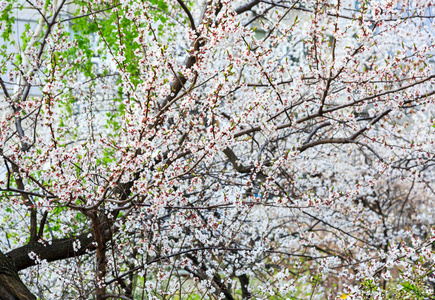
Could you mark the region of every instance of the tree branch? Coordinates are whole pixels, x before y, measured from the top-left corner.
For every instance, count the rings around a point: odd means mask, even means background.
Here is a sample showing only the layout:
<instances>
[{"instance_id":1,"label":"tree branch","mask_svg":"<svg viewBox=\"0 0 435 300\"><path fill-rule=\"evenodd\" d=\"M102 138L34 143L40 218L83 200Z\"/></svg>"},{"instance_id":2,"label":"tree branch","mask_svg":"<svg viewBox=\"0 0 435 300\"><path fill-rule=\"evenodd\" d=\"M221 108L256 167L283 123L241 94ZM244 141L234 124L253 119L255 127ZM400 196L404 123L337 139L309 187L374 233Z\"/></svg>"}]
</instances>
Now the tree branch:
<instances>
[{"instance_id":1,"label":"tree branch","mask_svg":"<svg viewBox=\"0 0 435 300\"><path fill-rule=\"evenodd\" d=\"M238 162L238 159L234 152L228 147L226 147L223 151L224 153L230 161L236 171L240 173L248 173L251 171L252 167L253 166L247 166L249 167L244 166Z\"/></svg>"},{"instance_id":2,"label":"tree branch","mask_svg":"<svg viewBox=\"0 0 435 300\"><path fill-rule=\"evenodd\" d=\"M15 263L17 270L19 271L35 265L35 261L29 257L29 253L33 252L42 260L46 260L50 262L69 258L83 255L91 251L95 250L94 237L92 233L85 233L76 237L72 237L60 239L56 239L51 241L45 245L38 242L30 242L27 244L8 252L7 254ZM80 242L81 248L76 252L74 251L73 242Z\"/></svg>"},{"instance_id":3,"label":"tree branch","mask_svg":"<svg viewBox=\"0 0 435 300\"><path fill-rule=\"evenodd\" d=\"M262 1L258 0L254 0L250 2L235 9L235 12L238 14L240 14L250 10L255 6L259 4Z\"/></svg>"},{"instance_id":4,"label":"tree branch","mask_svg":"<svg viewBox=\"0 0 435 300\"><path fill-rule=\"evenodd\" d=\"M182 0L177 0L177 1L185 12L189 19L190 25L193 31L197 32L195 24L193 17L191 13L187 7Z\"/></svg>"}]
</instances>

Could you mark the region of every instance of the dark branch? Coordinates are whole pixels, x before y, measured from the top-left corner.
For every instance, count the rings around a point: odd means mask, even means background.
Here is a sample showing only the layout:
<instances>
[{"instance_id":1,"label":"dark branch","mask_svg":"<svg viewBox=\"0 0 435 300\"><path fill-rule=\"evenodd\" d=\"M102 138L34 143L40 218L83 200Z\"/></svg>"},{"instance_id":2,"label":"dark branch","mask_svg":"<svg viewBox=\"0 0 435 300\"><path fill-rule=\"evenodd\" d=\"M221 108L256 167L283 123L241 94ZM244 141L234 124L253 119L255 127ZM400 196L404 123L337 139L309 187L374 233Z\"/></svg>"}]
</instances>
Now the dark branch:
<instances>
[{"instance_id":1,"label":"dark branch","mask_svg":"<svg viewBox=\"0 0 435 300\"><path fill-rule=\"evenodd\" d=\"M44 245L38 242L32 242L8 252L7 254L15 263L17 270L19 271L35 265L35 261L29 257L29 253L33 252L42 260L46 260L50 262L69 258L83 255L91 251L95 250L94 237L92 233L85 233L75 237L51 240L51 244ZM81 247L76 253L72 244L76 241L80 242Z\"/></svg>"},{"instance_id":2,"label":"dark branch","mask_svg":"<svg viewBox=\"0 0 435 300\"><path fill-rule=\"evenodd\" d=\"M251 171L252 167L253 166L250 166L246 167L239 163L238 160L238 159L234 152L228 147L226 147L223 151L233 166L236 171L240 173L248 173Z\"/></svg>"},{"instance_id":3,"label":"dark branch","mask_svg":"<svg viewBox=\"0 0 435 300\"><path fill-rule=\"evenodd\" d=\"M262 1L258 0L254 0L250 2L235 9L235 12L238 14L240 14L250 10L255 6L259 4Z\"/></svg>"},{"instance_id":4,"label":"dark branch","mask_svg":"<svg viewBox=\"0 0 435 300\"><path fill-rule=\"evenodd\" d=\"M187 7L182 0L177 0L177 1L180 5L186 14L188 16L191 28L196 32L197 31L196 28L195 23L193 17L191 13Z\"/></svg>"}]
</instances>

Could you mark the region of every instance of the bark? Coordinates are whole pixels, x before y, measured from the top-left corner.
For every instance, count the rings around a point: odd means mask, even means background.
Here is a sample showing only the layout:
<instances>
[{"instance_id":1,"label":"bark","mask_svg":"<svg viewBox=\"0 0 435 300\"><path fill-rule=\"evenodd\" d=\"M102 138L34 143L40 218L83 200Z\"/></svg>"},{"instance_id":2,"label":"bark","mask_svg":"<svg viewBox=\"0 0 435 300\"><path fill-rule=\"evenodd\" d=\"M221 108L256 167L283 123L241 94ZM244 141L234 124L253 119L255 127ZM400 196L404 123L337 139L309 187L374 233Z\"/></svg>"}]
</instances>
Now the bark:
<instances>
[{"instance_id":1,"label":"bark","mask_svg":"<svg viewBox=\"0 0 435 300\"><path fill-rule=\"evenodd\" d=\"M89 251L95 250L94 239L93 234L86 233L75 237L51 240L51 244L44 245L38 242L32 242L8 252L7 254L13 261L17 270L19 271L35 265L35 261L29 257L29 252L34 252L42 260L46 260L49 262L65 259L78 256L85 254ZM74 251L73 244L76 240L80 241L81 247L77 252Z\"/></svg>"},{"instance_id":2,"label":"bark","mask_svg":"<svg viewBox=\"0 0 435 300\"><path fill-rule=\"evenodd\" d=\"M91 218L93 231L96 243L97 243L96 251L97 267L96 297L97 300L101 300L105 299L104 295L106 294L105 281L106 271L107 273L106 264L107 264L106 257L106 252L107 248L106 245L106 241L104 238L104 228L107 227L107 221L104 217L104 214L101 214L99 218L96 212L87 212L86 215Z\"/></svg>"},{"instance_id":3,"label":"bark","mask_svg":"<svg viewBox=\"0 0 435 300\"><path fill-rule=\"evenodd\" d=\"M250 10L255 6L259 4L262 1L258 0L254 0L249 2L248 3L237 8L235 10L236 13L239 14L243 13Z\"/></svg>"},{"instance_id":4,"label":"bark","mask_svg":"<svg viewBox=\"0 0 435 300\"><path fill-rule=\"evenodd\" d=\"M251 299L252 296L248 289L249 285L249 279L247 275L246 274L242 274L244 275L238 276L241 286L242 294L242 299L244 300Z\"/></svg>"},{"instance_id":5,"label":"bark","mask_svg":"<svg viewBox=\"0 0 435 300\"><path fill-rule=\"evenodd\" d=\"M23 283L19 277L16 269L11 258L9 258L4 254L0 250L0 300L36 300L36 298L28 289Z\"/></svg>"},{"instance_id":6,"label":"bark","mask_svg":"<svg viewBox=\"0 0 435 300\"><path fill-rule=\"evenodd\" d=\"M217 297L221 297L221 294L223 294L226 300L235 300L231 292L230 287L225 284L221 278L216 272L213 276L213 278L212 282L216 289L215 293ZM208 278L206 274L207 270L203 264L199 269L201 270L196 271L187 267L183 268L187 271L191 273L195 276L203 280ZM200 264L198 260L194 255L188 254L187 253L187 257L197 266L201 265Z\"/></svg>"},{"instance_id":7,"label":"bark","mask_svg":"<svg viewBox=\"0 0 435 300\"><path fill-rule=\"evenodd\" d=\"M98 239L99 243L97 243L94 233L84 233L79 236L52 240L50 244L49 243L43 244L35 241L31 241L27 244L8 252L6 255L0 252L0 300L18 300L37 299L30 292L22 282L18 276L17 270L19 271L35 265L35 261L29 257L29 253L33 252L42 260L49 262L66 259L79 256L90 253L92 251L97 250L98 267L100 280L105 277L106 267L105 255L106 243L111 239L112 233L108 230L109 222L98 220L97 224ZM74 251L73 242L79 241L81 247L76 251ZM104 287L100 292L100 300L104 294Z\"/></svg>"}]
</instances>

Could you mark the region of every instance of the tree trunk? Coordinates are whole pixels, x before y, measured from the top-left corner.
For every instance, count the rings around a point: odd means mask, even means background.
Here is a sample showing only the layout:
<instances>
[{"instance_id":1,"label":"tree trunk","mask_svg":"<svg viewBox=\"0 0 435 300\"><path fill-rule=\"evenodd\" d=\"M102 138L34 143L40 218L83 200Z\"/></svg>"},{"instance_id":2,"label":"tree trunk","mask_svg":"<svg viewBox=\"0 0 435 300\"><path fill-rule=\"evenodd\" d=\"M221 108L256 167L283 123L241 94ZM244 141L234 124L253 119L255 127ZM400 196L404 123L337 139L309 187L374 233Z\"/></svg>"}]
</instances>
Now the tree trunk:
<instances>
[{"instance_id":1,"label":"tree trunk","mask_svg":"<svg viewBox=\"0 0 435 300\"><path fill-rule=\"evenodd\" d=\"M23 283L20 279L17 271L10 258L9 258L4 254L0 250L0 300L36 300L36 298L28 289Z\"/></svg>"}]
</instances>

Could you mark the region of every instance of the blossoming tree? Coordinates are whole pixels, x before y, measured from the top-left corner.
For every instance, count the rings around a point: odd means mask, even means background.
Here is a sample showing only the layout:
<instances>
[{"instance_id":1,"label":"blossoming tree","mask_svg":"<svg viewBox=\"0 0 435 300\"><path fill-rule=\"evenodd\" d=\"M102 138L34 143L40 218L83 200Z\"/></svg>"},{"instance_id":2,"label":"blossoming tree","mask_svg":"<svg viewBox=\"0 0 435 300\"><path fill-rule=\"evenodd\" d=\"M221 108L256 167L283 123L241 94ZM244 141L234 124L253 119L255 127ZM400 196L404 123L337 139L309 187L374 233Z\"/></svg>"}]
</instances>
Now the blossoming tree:
<instances>
[{"instance_id":1,"label":"blossoming tree","mask_svg":"<svg viewBox=\"0 0 435 300\"><path fill-rule=\"evenodd\" d=\"M1 212L0 299L230 299L407 299L433 298L434 262L434 130L433 126L435 74L431 66L434 50L433 1L386 0L196 1L171 0L73 1L0 0L2 45L0 113L0 206ZM24 24L19 16L29 10L34 21Z\"/></svg>"}]
</instances>

